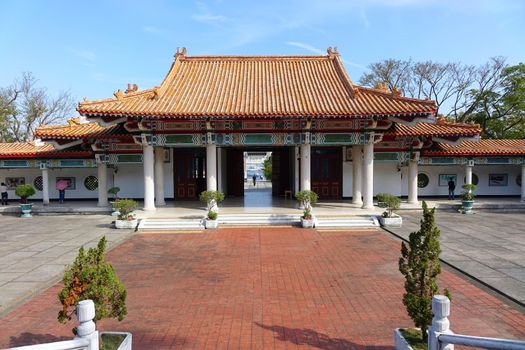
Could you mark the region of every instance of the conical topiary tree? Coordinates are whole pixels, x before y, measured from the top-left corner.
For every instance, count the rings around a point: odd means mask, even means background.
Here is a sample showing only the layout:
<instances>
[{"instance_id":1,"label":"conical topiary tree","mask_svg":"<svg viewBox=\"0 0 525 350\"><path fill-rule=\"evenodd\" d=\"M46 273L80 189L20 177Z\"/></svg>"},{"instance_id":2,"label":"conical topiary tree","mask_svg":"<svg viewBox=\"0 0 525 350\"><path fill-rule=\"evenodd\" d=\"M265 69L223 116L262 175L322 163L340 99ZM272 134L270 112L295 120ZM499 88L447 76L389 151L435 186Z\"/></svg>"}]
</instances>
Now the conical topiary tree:
<instances>
[{"instance_id":1,"label":"conical topiary tree","mask_svg":"<svg viewBox=\"0 0 525 350\"><path fill-rule=\"evenodd\" d=\"M409 315L416 326L421 328L422 338L427 339L427 329L432 321L432 296L438 293L437 277L441 271L439 256L441 252L439 239L440 235L440 231L435 222L435 208L429 210L425 201L423 201L423 217L419 231L410 233L408 247L403 241L401 249L402 256L399 260L399 270L405 277L405 293L403 297L403 302ZM444 294L449 295L448 289Z\"/></svg>"}]
</instances>

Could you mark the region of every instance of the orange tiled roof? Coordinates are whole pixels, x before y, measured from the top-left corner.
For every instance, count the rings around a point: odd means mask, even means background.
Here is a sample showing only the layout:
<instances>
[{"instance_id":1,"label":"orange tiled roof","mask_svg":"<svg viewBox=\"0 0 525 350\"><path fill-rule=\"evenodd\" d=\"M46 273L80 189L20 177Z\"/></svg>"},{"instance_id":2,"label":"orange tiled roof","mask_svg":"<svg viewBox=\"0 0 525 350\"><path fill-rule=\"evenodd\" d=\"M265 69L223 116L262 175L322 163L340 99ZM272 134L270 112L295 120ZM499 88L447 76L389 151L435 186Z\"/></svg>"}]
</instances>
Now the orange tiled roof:
<instances>
[{"instance_id":1,"label":"orange tiled roof","mask_svg":"<svg viewBox=\"0 0 525 350\"><path fill-rule=\"evenodd\" d=\"M177 53L176 58L163 82L157 87L140 91L134 85L123 93L119 90L113 98L95 101L84 101L79 103L78 110L82 115L93 116L143 116L180 118L209 116L214 117L300 117L394 115L434 114L436 107L434 101L413 99L402 97L397 91L391 92L385 89L374 89L354 86L343 67L338 53L328 50L327 56L186 56L184 48L182 53Z\"/></svg>"},{"instance_id":2,"label":"orange tiled roof","mask_svg":"<svg viewBox=\"0 0 525 350\"><path fill-rule=\"evenodd\" d=\"M407 126L402 124L396 123L384 134L390 136L432 136L436 137L449 136L468 136L479 135L482 131L479 125L477 124L455 123L447 122L445 118L439 118L435 124L425 123L418 123L414 126Z\"/></svg>"},{"instance_id":3,"label":"orange tiled roof","mask_svg":"<svg viewBox=\"0 0 525 350\"><path fill-rule=\"evenodd\" d=\"M12 143L0 143L0 158L36 158L59 157L69 156L74 157L83 157L90 156L94 153L90 151L60 150L56 150L53 145L49 144L33 142L16 142Z\"/></svg>"},{"instance_id":4,"label":"orange tiled roof","mask_svg":"<svg viewBox=\"0 0 525 350\"><path fill-rule=\"evenodd\" d=\"M435 144L433 148L424 150L423 151L423 156L479 156L518 155L525 156L525 139L485 139L477 142L465 141L457 145L453 145L442 143Z\"/></svg>"},{"instance_id":5,"label":"orange tiled roof","mask_svg":"<svg viewBox=\"0 0 525 350\"><path fill-rule=\"evenodd\" d=\"M80 118L72 118L67 121L67 125L48 125L50 126L42 125L35 129L34 136L44 139L74 139L95 137L100 138L107 136L113 137L120 135L125 135L129 134L121 125L115 125L107 127L103 127L96 123L81 123Z\"/></svg>"}]
</instances>

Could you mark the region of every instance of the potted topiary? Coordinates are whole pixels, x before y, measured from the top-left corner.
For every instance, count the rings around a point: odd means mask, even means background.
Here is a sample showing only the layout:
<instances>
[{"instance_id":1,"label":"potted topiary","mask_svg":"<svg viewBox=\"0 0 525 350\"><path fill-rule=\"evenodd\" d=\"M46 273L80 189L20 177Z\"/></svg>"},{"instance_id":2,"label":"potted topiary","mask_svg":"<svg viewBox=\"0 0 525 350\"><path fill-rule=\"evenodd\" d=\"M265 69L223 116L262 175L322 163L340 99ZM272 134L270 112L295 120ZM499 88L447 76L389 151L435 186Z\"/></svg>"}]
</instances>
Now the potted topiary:
<instances>
[{"instance_id":1,"label":"potted topiary","mask_svg":"<svg viewBox=\"0 0 525 350\"><path fill-rule=\"evenodd\" d=\"M91 248L86 252L81 246L77 257L72 265L67 267L62 280L64 287L57 295L62 307L58 314L58 321L62 323L69 321L76 312L78 303L87 301L89 298L95 305L95 322L105 318L117 318L120 322L127 314L126 301L127 291L110 264L106 262L104 257L106 244L106 240L103 236L96 247ZM120 344L116 349L131 349L131 333L125 332L102 332L100 339L100 349L108 348L104 343ZM76 328L72 332L76 335Z\"/></svg>"},{"instance_id":2,"label":"potted topiary","mask_svg":"<svg viewBox=\"0 0 525 350\"><path fill-rule=\"evenodd\" d=\"M27 203L27 198L34 195L36 191L32 185L28 184L22 184L17 186L15 190L15 194L21 198L21 202L20 207L22 213L21 217L28 218L28 217L32 217L31 213L32 211L32 205L31 203Z\"/></svg>"},{"instance_id":3,"label":"potted topiary","mask_svg":"<svg viewBox=\"0 0 525 350\"><path fill-rule=\"evenodd\" d=\"M476 185L472 184L466 184L462 186L463 190L462 195L462 203L463 213L466 214L471 214L474 202Z\"/></svg>"},{"instance_id":4,"label":"potted topiary","mask_svg":"<svg viewBox=\"0 0 525 350\"><path fill-rule=\"evenodd\" d=\"M435 222L435 209L428 209L427 204L423 200L423 218L420 225L420 230L409 234L408 246L403 242L401 246L401 257L399 261L399 270L405 276L403 302L410 317L417 328L396 329L394 333L396 349L403 349L407 343L415 349L418 343L425 345L428 336L427 330L432 321L432 297L438 293L437 277L441 271L439 256L441 252L439 239L440 231ZM444 294L451 298L449 291L445 289Z\"/></svg>"},{"instance_id":5,"label":"potted topiary","mask_svg":"<svg viewBox=\"0 0 525 350\"><path fill-rule=\"evenodd\" d=\"M135 200L129 199L119 199L115 201L115 206L119 213L117 219L115 222L115 227L118 229L134 229L137 225L137 220L135 216L132 212L138 208L138 204Z\"/></svg>"},{"instance_id":6,"label":"potted topiary","mask_svg":"<svg viewBox=\"0 0 525 350\"><path fill-rule=\"evenodd\" d=\"M218 219L217 221L218 213L218 208L217 204L224 200L224 194L219 191L202 191L199 196L200 201L206 203L207 207L207 214L204 220L206 230L207 229L214 228L218 228Z\"/></svg>"},{"instance_id":7,"label":"potted topiary","mask_svg":"<svg viewBox=\"0 0 525 350\"><path fill-rule=\"evenodd\" d=\"M400 209L401 200L400 198L388 193L378 193L376 197L378 202L383 204L381 205L386 208L386 209L379 218L379 220L382 226L402 226L402 217L394 213L394 210Z\"/></svg>"},{"instance_id":8,"label":"potted topiary","mask_svg":"<svg viewBox=\"0 0 525 350\"><path fill-rule=\"evenodd\" d=\"M296 193L296 198L299 202L303 210L303 214L301 217L301 224L303 228L311 228L315 226L315 218L312 212L312 204L316 203L318 199L318 195L314 192L309 190L304 190Z\"/></svg>"},{"instance_id":9,"label":"potted topiary","mask_svg":"<svg viewBox=\"0 0 525 350\"><path fill-rule=\"evenodd\" d=\"M115 202L119 199L118 194L120 192L120 188L118 187L110 187L112 188L108 189L108 194L112 195L113 199L110 203L113 211L111 215L114 216L118 216L119 213L115 205Z\"/></svg>"}]
</instances>

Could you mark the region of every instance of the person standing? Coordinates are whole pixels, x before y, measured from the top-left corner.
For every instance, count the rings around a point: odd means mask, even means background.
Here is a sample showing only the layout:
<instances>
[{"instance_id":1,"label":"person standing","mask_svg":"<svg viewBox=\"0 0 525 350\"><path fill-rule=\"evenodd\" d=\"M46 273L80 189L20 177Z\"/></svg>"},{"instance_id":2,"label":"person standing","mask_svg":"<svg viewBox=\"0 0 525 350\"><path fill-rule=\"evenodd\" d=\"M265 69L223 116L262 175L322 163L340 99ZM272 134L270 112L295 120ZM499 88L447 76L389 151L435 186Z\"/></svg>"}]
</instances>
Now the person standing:
<instances>
[{"instance_id":1,"label":"person standing","mask_svg":"<svg viewBox=\"0 0 525 350\"><path fill-rule=\"evenodd\" d=\"M3 205L8 205L8 196L7 187L5 183L3 181L0 185L1 203Z\"/></svg>"},{"instance_id":2,"label":"person standing","mask_svg":"<svg viewBox=\"0 0 525 350\"><path fill-rule=\"evenodd\" d=\"M448 185L448 199L450 200L454 200L455 183L452 178L449 178Z\"/></svg>"},{"instance_id":3,"label":"person standing","mask_svg":"<svg viewBox=\"0 0 525 350\"><path fill-rule=\"evenodd\" d=\"M257 177L255 173L252 177L254 187L255 185L256 187L256 181Z\"/></svg>"}]
</instances>

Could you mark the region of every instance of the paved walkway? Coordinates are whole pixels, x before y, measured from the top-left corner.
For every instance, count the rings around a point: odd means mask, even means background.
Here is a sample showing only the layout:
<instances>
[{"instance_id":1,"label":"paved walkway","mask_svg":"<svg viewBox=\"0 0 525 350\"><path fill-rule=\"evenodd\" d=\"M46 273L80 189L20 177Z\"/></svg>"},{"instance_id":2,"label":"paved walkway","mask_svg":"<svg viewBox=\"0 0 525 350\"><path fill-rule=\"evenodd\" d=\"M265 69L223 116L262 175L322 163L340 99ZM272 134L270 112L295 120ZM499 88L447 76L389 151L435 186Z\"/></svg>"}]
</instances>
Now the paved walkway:
<instances>
[{"instance_id":1,"label":"paved walkway","mask_svg":"<svg viewBox=\"0 0 525 350\"><path fill-rule=\"evenodd\" d=\"M382 230L356 231L322 231L293 228L238 228L193 234L187 233L151 235L137 234L110 252L109 257L128 290L128 317L122 322L111 320L100 321L96 326L103 330L127 330L133 333L134 348L141 349L362 349L387 349L393 346L393 328L412 325L402 305L403 279L397 269L400 241ZM490 294L448 271L443 271L440 280L441 287L450 289L453 295L451 322L453 330L459 333L525 339L525 314L505 304ZM60 306L55 295L60 287L56 285L0 320L0 347L70 338L73 324L61 325L55 319Z\"/></svg>"},{"instance_id":2,"label":"paved walkway","mask_svg":"<svg viewBox=\"0 0 525 350\"><path fill-rule=\"evenodd\" d=\"M525 215L521 213L497 213L480 211L472 215L466 215L455 212L436 211L436 221L441 230L441 243L442 251L441 258L445 261L524 304L525 304ZM402 228L387 228L408 240L409 232L418 230L422 212L402 212L403 224Z\"/></svg>"},{"instance_id":3,"label":"paved walkway","mask_svg":"<svg viewBox=\"0 0 525 350\"><path fill-rule=\"evenodd\" d=\"M110 223L114 218L108 215L93 215L87 216L77 215L75 216L35 216L31 218L22 218L11 216L0 216L0 315L32 295L39 292L60 280L65 265L72 263L77 255L79 247L83 245L88 248L97 244L99 239L105 235L111 248L123 239L130 236L131 231L110 229Z\"/></svg>"}]
</instances>

